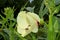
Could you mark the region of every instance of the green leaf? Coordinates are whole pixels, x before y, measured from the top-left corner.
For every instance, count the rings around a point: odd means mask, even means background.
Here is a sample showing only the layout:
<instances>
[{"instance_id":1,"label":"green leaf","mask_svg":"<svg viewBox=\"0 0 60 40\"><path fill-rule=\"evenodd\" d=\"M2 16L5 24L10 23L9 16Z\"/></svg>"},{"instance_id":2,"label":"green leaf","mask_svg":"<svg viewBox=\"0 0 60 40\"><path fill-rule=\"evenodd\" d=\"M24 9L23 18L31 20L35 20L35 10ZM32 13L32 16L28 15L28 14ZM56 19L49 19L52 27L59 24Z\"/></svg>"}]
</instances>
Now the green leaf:
<instances>
[{"instance_id":1,"label":"green leaf","mask_svg":"<svg viewBox=\"0 0 60 40\"><path fill-rule=\"evenodd\" d=\"M60 0L55 0L55 4L57 5L60 4Z\"/></svg>"},{"instance_id":2,"label":"green leaf","mask_svg":"<svg viewBox=\"0 0 60 40\"><path fill-rule=\"evenodd\" d=\"M4 11L5 15L6 13L6 19L13 19L14 15L13 16L14 10L15 9L8 7L6 8L4 8L5 13Z\"/></svg>"},{"instance_id":3,"label":"green leaf","mask_svg":"<svg viewBox=\"0 0 60 40\"><path fill-rule=\"evenodd\" d=\"M58 13L60 10L60 5L56 6L54 11L53 14L53 15Z\"/></svg>"},{"instance_id":4,"label":"green leaf","mask_svg":"<svg viewBox=\"0 0 60 40\"><path fill-rule=\"evenodd\" d=\"M9 40L9 37L7 33L3 31L5 30L2 30L4 29L0 30L1 31L0 34L1 35L3 36L4 40Z\"/></svg>"},{"instance_id":5,"label":"green leaf","mask_svg":"<svg viewBox=\"0 0 60 40\"><path fill-rule=\"evenodd\" d=\"M44 1L46 6L49 10L50 14L52 14L54 12L55 8L55 0L46 0Z\"/></svg>"},{"instance_id":6,"label":"green leaf","mask_svg":"<svg viewBox=\"0 0 60 40\"><path fill-rule=\"evenodd\" d=\"M56 20L54 24L54 31L57 32L58 32L58 21Z\"/></svg>"},{"instance_id":7,"label":"green leaf","mask_svg":"<svg viewBox=\"0 0 60 40\"><path fill-rule=\"evenodd\" d=\"M44 15L47 14L48 10L46 6L44 9L44 0L41 4L41 6L39 11L39 15L42 19Z\"/></svg>"},{"instance_id":8,"label":"green leaf","mask_svg":"<svg viewBox=\"0 0 60 40\"><path fill-rule=\"evenodd\" d=\"M31 7L28 7L25 9L31 12L35 12L34 11L35 6Z\"/></svg>"}]
</instances>

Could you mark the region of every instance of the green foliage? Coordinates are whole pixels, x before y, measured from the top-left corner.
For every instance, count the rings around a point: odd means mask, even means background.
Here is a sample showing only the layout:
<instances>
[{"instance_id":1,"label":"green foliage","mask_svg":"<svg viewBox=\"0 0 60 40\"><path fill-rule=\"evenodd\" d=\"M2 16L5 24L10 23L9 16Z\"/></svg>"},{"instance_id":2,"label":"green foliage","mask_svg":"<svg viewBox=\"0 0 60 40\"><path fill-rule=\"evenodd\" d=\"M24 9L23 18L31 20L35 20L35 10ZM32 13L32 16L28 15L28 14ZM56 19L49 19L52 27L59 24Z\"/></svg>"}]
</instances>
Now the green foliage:
<instances>
[{"instance_id":1,"label":"green foliage","mask_svg":"<svg viewBox=\"0 0 60 40\"><path fill-rule=\"evenodd\" d=\"M45 0L45 4L49 10L50 15L49 15L49 24L48 24L49 26L48 26L48 34L47 34L47 40L55 40L55 39L58 40L56 39L56 35L58 35L56 34L56 31L58 31L58 22L57 19L54 19L54 14L57 13L60 11L59 8L60 8L60 6L58 7L55 6L55 0ZM55 21L53 22L53 20ZM57 32L57 33L59 33Z\"/></svg>"},{"instance_id":2,"label":"green foliage","mask_svg":"<svg viewBox=\"0 0 60 40\"><path fill-rule=\"evenodd\" d=\"M48 10L46 6L44 9L44 0L41 4L41 6L39 11L39 15L42 19L44 15L48 13Z\"/></svg>"},{"instance_id":3,"label":"green foliage","mask_svg":"<svg viewBox=\"0 0 60 40\"><path fill-rule=\"evenodd\" d=\"M9 1L9 0L0 0L0 7L2 7L3 6L4 7L4 11L2 11L2 14L0 14L0 38L1 40L3 39L3 40L60 40L60 18L57 18L60 17L60 13L59 12L60 12L60 0L43 0L41 1L41 0L35 0L31 2L30 4L28 0L23 0L21 1L21 0L15 0L13 1L13 0L11 0ZM13 17L16 15L18 12L16 14L14 14L15 13L15 11L18 11L15 9L15 7L20 9L19 11L22 11L26 9L28 11L37 13L40 17L43 20L41 22L44 21L44 24L42 25L40 24L38 33L35 34L34 33L30 33L29 35L26 36L26 37L21 37L21 35L16 31L16 18ZM48 14L49 18L48 22L44 21L44 19L43 17L45 14ZM4 5L7 1L8 4L7 7L5 8L6 5ZM12 7L8 7L8 5L10 6L11 5L12 6L12 5L15 6L15 7L12 8ZM55 14L57 15L55 16ZM45 19L47 19L46 17ZM14 2L15 2L15 5ZM59 16L57 17L57 16ZM24 4L25 4L25 5ZM32 6L32 7L31 7ZM21 9L20 8L21 8ZM3 14L3 15L2 14Z\"/></svg>"}]
</instances>

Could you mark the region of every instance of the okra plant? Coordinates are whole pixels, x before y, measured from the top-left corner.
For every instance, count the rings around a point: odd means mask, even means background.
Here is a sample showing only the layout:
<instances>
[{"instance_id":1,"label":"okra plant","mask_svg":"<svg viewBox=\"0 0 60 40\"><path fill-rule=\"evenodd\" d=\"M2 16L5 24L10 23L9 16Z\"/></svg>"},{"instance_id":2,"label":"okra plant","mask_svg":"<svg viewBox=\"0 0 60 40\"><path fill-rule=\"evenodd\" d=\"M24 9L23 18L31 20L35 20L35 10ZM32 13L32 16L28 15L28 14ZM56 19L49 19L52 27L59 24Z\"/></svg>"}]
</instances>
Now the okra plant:
<instances>
[{"instance_id":1,"label":"okra plant","mask_svg":"<svg viewBox=\"0 0 60 40\"><path fill-rule=\"evenodd\" d=\"M39 11L37 11L37 13L35 13L35 8L37 7L34 5L33 7L27 7L28 4L29 2L30 1L31 4L34 0L31 0L31 1L30 0L26 2L26 4L23 7L21 7L20 12L16 13L17 14L17 17L16 18L14 17L15 15L14 14L16 10L14 7L12 8L12 7L6 7L6 8L4 8L4 11L1 10L2 14L0 14L0 38L1 40L60 40L60 18L59 17L60 17L60 13L59 12L60 12L60 5L59 2L57 0L42 0L41 4L40 4L41 6L39 7L40 8ZM48 16L46 17L47 14ZM2 15L3 14L3 15ZM46 18L45 17L46 17Z\"/></svg>"}]
</instances>

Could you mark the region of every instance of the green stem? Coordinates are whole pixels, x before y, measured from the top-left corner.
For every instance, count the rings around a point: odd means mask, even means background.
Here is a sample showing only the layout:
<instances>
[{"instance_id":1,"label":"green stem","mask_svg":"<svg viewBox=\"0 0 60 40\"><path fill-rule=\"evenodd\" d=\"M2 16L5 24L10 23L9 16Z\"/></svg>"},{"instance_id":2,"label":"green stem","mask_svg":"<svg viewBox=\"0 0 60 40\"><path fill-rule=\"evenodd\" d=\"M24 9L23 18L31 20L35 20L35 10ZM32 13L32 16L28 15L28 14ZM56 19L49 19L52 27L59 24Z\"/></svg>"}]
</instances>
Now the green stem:
<instances>
[{"instance_id":1,"label":"green stem","mask_svg":"<svg viewBox=\"0 0 60 40\"><path fill-rule=\"evenodd\" d=\"M49 25L48 29L47 40L55 40L55 36L54 29L52 23L52 19L53 15L50 14L49 17Z\"/></svg>"},{"instance_id":2,"label":"green stem","mask_svg":"<svg viewBox=\"0 0 60 40\"><path fill-rule=\"evenodd\" d=\"M10 38L10 40L14 40L14 31L12 25L11 27L12 21L10 21L9 30L10 30L9 34Z\"/></svg>"}]
</instances>

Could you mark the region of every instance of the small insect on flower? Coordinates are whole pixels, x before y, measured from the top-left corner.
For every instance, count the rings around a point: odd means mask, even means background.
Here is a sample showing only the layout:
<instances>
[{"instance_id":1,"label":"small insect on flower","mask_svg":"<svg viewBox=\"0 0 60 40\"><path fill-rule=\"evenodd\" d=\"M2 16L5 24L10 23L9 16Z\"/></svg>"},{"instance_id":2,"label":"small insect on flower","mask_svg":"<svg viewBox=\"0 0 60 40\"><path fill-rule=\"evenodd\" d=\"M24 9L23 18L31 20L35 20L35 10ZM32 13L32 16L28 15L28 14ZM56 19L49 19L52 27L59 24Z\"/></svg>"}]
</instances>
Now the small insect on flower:
<instances>
[{"instance_id":1,"label":"small insect on flower","mask_svg":"<svg viewBox=\"0 0 60 40\"><path fill-rule=\"evenodd\" d=\"M18 14L17 19L17 32L21 34L22 37L24 37L30 33L33 32L33 33L37 33L38 31L38 23L36 22L40 22L40 19L38 15L34 13L23 11L22 11Z\"/></svg>"}]
</instances>

